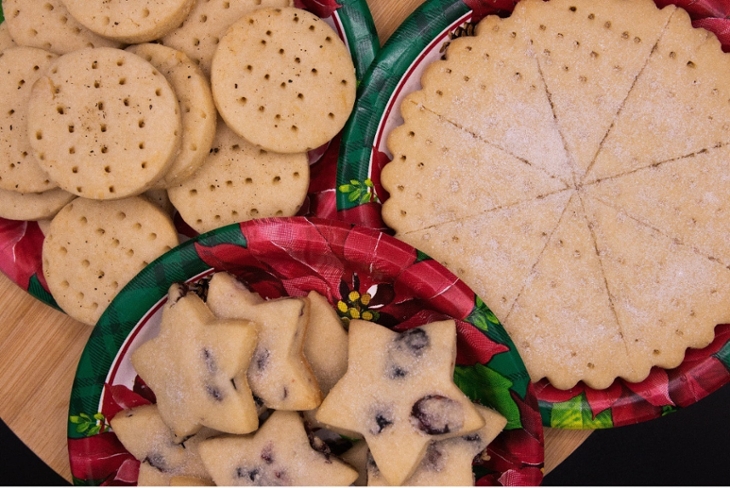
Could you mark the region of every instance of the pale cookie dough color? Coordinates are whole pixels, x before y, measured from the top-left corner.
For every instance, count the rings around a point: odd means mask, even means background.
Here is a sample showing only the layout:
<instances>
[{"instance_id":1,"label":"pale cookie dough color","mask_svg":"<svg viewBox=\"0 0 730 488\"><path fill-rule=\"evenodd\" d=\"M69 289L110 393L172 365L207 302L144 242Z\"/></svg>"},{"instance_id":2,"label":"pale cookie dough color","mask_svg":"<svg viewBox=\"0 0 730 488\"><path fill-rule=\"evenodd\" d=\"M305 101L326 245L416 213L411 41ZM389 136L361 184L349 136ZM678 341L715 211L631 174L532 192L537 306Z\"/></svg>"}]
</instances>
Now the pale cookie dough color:
<instances>
[{"instance_id":1,"label":"pale cookie dough color","mask_svg":"<svg viewBox=\"0 0 730 488\"><path fill-rule=\"evenodd\" d=\"M89 47L119 47L120 43L91 32L72 17L61 0L5 0L2 5L5 16L5 22L13 39L20 45L36 47L44 49L60 55L68 53L78 49Z\"/></svg>"},{"instance_id":2,"label":"pale cookie dough color","mask_svg":"<svg viewBox=\"0 0 730 488\"><path fill-rule=\"evenodd\" d=\"M43 245L43 271L51 293L60 307L70 316L89 325L94 325L112 299L130 279L156 258L178 244L178 236L171 219L152 203L140 197L135 197L114 201L99 201L77 198L65 206L53 219Z\"/></svg>"},{"instance_id":3,"label":"pale cookie dough color","mask_svg":"<svg viewBox=\"0 0 730 488\"><path fill-rule=\"evenodd\" d=\"M177 476L187 476L202 480L210 480L197 450L198 443L216 432L209 429L203 429L191 437L179 442L160 416L157 405L152 404L140 406L120 412L109 421L112 429L123 446L141 463L139 477L137 481L139 486L152 486L169 485L171 478Z\"/></svg>"},{"instance_id":4,"label":"pale cookie dough color","mask_svg":"<svg viewBox=\"0 0 730 488\"><path fill-rule=\"evenodd\" d=\"M327 425L361 433L367 442L373 457L385 479L391 484L399 485L414 472L422 460L430 442L468 434L484 426L484 420L471 402L453 382L454 363L456 352L456 328L453 320L435 322L399 333L377 324L361 320L351 320L349 330L349 352L347 372L325 398L316 415L317 420Z\"/></svg>"},{"instance_id":5,"label":"pale cookie dough color","mask_svg":"<svg viewBox=\"0 0 730 488\"><path fill-rule=\"evenodd\" d=\"M189 291L181 285L172 285L168 294L168 300L164 308L159 335L139 347L131 356L132 365L139 375L154 392L161 417L177 437L183 438L199 431L203 426L222 432L241 434L252 432L259 427L255 403L244 374L257 343L257 326L249 321L221 319L215 316L198 295Z\"/></svg>"},{"instance_id":6,"label":"pale cookie dough color","mask_svg":"<svg viewBox=\"0 0 730 488\"><path fill-rule=\"evenodd\" d=\"M398 237L447 266L485 300L512 338L533 381L547 380L556 389L570 389L580 382L599 391L618 381L642 382L654 367L669 369L680 365L688 348L702 348L712 341L716 325L730 321L730 228L727 217L730 93L724 81L730 73L730 57L712 33L694 28L687 12L672 5L659 9L654 1L523 0L510 17L487 16L476 26L475 35L459 37L448 44L444 57L424 68L421 84L400 105L404 122L391 131L387 143L394 159L382 169L381 180L390 198L383 203L382 217ZM471 156L478 143L492 147L478 158ZM499 154L494 147L514 156L521 166Z\"/></svg>"},{"instance_id":7,"label":"pale cookie dough color","mask_svg":"<svg viewBox=\"0 0 730 488\"><path fill-rule=\"evenodd\" d=\"M183 22L194 4L193 0L62 0L67 9L76 20L90 30L102 36L125 43L142 43L160 38Z\"/></svg>"},{"instance_id":8,"label":"pale cookie dough color","mask_svg":"<svg viewBox=\"0 0 730 488\"><path fill-rule=\"evenodd\" d=\"M0 53L0 189L24 192L41 192L57 187L56 183L49 178L34 156L28 139L27 124L27 106L34 84L58 56L42 49L27 47L11 47Z\"/></svg>"},{"instance_id":9,"label":"pale cookie dough color","mask_svg":"<svg viewBox=\"0 0 730 488\"><path fill-rule=\"evenodd\" d=\"M330 140L342 129L354 105L356 87L355 70L348 49L339 37L324 21L307 11L295 8L257 9L234 23L221 40L213 58L211 73L211 81L215 102L222 116L234 131L254 144L268 150L286 153L295 153L317 148Z\"/></svg>"},{"instance_id":10,"label":"pale cookie dough color","mask_svg":"<svg viewBox=\"0 0 730 488\"><path fill-rule=\"evenodd\" d=\"M242 16L258 8L275 7L288 7L293 6L293 0L239 0L232 2L228 0L208 0L206 1L197 1L188 16L183 23L161 39L162 44L185 52L193 61L197 63L206 75L209 75L213 56L220 40L232 24Z\"/></svg>"},{"instance_id":11,"label":"pale cookie dough color","mask_svg":"<svg viewBox=\"0 0 730 488\"><path fill-rule=\"evenodd\" d=\"M9 30L7 26L7 22L2 22L4 23L0 23L0 51L4 51L4 50L17 45L10 34Z\"/></svg>"},{"instance_id":12,"label":"pale cookie dough color","mask_svg":"<svg viewBox=\"0 0 730 488\"><path fill-rule=\"evenodd\" d=\"M224 225L265 217L293 216L299 211L306 197L310 179L309 165L306 153L284 154L269 152L254 146L234 133L223 121L219 120L213 145L203 165L189 178L179 185L168 188L168 196L185 222L198 232L205 232Z\"/></svg>"},{"instance_id":13,"label":"pale cookie dough color","mask_svg":"<svg viewBox=\"0 0 730 488\"><path fill-rule=\"evenodd\" d=\"M123 50L102 47L82 49L59 57L44 76L34 85L29 102L28 128L31 147L42 168L65 190L91 199L115 199L139 194L147 190L164 175L179 150L181 135L181 118L177 96L163 75L146 60Z\"/></svg>"},{"instance_id":14,"label":"pale cookie dough color","mask_svg":"<svg viewBox=\"0 0 730 488\"><path fill-rule=\"evenodd\" d=\"M0 217L13 220L28 221L33 221L51 218L62 208L77 196L57 188L38 193L21 193L10 190L4 190L0 189Z\"/></svg>"},{"instance_id":15,"label":"pale cookie dough color","mask_svg":"<svg viewBox=\"0 0 730 488\"><path fill-rule=\"evenodd\" d=\"M358 476L357 471L333 456L313 449L311 446L301 418L297 412L275 411L253 436L230 436L211 439L201 442L199 452L204 464L218 486L258 486L275 485L292 486L296 485L311 486L321 485L338 486L351 485Z\"/></svg>"},{"instance_id":16,"label":"pale cookie dough color","mask_svg":"<svg viewBox=\"0 0 730 488\"><path fill-rule=\"evenodd\" d=\"M204 74L183 52L159 44L148 43L129 46L127 50L145 59L164 75L178 97L182 116L182 136L180 152L156 187L167 187L180 183L190 176L201 166L211 147L216 131L217 114L208 80Z\"/></svg>"},{"instance_id":17,"label":"pale cookie dough color","mask_svg":"<svg viewBox=\"0 0 730 488\"><path fill-rule=\"evenodd\" d=\"M253 392L267 407L279 410L309 410L317 407L321 402L322 396L316 379L303 353L303 345L309 318L309 301L305 298L284 297L255 304L247 303L250 292L243 290L229 280L212 280L209 287L207 304L217 317L251 320L259 325L259 338L255 353L247 373L249 383Z\"/></svg>"},{"instance_id":18,"label":"pale cookie dough color","mask_svg":"<svg viewBox=\"0 0 730 488\"><path fill-rule=\"evenodd\" d=\"M404 486L473 486L475 480L472 466L475 458L481 455L492 441L499 435L506 425L507 421L504 417L495 411L480 405L475 405L481 414L485 421L484 427L469 435L433 442L428 446L426 454L417 469L405 482ZM368 456L367 469L367 485L372 486L380 486L387 485L373 459Z\"/></svg>"}]
</instances>

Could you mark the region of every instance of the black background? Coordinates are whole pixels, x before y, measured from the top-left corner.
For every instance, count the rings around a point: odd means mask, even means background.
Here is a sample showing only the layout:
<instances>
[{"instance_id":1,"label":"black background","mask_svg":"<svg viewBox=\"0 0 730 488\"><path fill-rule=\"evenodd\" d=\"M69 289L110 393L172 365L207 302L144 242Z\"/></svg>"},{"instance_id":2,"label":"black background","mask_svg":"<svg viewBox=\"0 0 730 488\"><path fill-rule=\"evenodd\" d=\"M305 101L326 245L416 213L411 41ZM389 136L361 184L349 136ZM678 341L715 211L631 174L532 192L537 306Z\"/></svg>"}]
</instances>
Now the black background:
<instances>
[{"instance_id":1,"label":"black background","mask_svg":"<svg viewBox=\"0 0 730 488\"><path fill-rule=\"evenodd\" d=\"M699 402L662 418L636 425L598 431L592 434L585 443L544 479L544 485L581 486L619 485L666 486L730 486L730 385L727 385ZM0 427L0 485L65 485L69 484L41 461L2 423Z\"/></svg>"}]
</instances>

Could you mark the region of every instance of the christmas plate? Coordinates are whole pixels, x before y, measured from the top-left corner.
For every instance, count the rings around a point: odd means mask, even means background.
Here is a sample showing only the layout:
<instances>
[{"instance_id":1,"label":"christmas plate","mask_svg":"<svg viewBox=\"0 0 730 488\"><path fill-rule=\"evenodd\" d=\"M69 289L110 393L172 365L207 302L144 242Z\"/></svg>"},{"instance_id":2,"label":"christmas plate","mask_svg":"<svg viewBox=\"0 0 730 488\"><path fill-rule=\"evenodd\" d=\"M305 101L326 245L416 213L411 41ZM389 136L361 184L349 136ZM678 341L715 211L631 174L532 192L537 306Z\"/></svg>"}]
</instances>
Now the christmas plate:
<instances>
[{"instance_id":1,"label":"christmas plate","mask_svg":"<svg viewBox=\"0 0 730 488\"><path fill-rule=\"evenodd\" d=\"M98 322L81 357L71 395L68 421L68 446L72 475L76 484L135 484L139 463L120 444L108 422L118 411L154 401L149 389L140 382L128 359L137 346L157 334L162 307L172 283L194 282L218 270L232 273L265 298L305 295L315 289L329 300L343 320L359 317L396 329L451 317L457 321L457 355L454 380L472 400L494 408L508 419L507 427L488 448L488 459L476 462L473 469L479 484L534 485L541 483L544 458L543 430L533 385L509 337L477 296L447 269L415 249L374 229L326 219L296 217L266 219L227 226L189 240L149 265L119 293Z\"/></svg>"}]
</instances>

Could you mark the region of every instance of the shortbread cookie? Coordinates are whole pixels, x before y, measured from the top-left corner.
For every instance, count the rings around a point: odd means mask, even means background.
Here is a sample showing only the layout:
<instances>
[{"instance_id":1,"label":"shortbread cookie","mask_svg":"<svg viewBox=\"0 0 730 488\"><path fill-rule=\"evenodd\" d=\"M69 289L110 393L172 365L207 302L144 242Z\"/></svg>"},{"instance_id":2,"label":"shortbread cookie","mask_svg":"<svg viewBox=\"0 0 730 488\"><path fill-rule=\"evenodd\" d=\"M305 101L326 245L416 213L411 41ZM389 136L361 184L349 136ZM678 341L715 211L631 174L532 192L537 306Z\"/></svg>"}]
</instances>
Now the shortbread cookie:
<instances>
[{"instance_id":1,"label":"shortbread cookie","mask_svg":"<svg viewBox=\"0 0 730 488\"><path fill-rule=\"evenodd\" d=\"M456 348L456 328L453 320L435 322L399 333L374 323L356 319L349 323L349 355L347 372L324 399L316 417L323 424L358 432L363 435L384 478L391 484L400 484L414 472L424 456L428 445L431 441L464 435L475 431L484 425L484 420L468 398L454 384L453 377Z\"/></svg>"},{"instance_id":2,"label":"shortbread cookie","mask_svg":"<svg viewBox=\"0 0 730 488\"><path fill-rule=\"evenodd\" d=\"M163 177L156 183L156 187L165 188L182 182L190 176L201 166L211 147L216 130L217 115L209 83L205 75L183 52L158 44L147 43L130 46L127 50L145 59L162 73L169 82L178 98L182 116L182 135L180 151Z\"/></svg>"},{"instance_id":3,"label":"shortbread cookie","mask_svg":"<svg viewBox=\"0 0 730 488\"><path fill-rule=\"evenodd\" d=\"M397 205L383 204L383 218L398 236L446 265L482 297L511 335L533 381L547 378L552 386L566 390L581 382L594 389L607 388L618 378L634 383L645 379L653 366L672 367L680 363L688 347L700 347L709 341L716 325L728 320L718 305L730 274L730 229L725 223L728 139L730 93L721 80L730 75L730 58L713 34L693 27L686 11L670 6L660 9L653 2L614 0L606 2L522 0L508 19L490 15L479 23L474 34L450 41L443 58L424 69L421 88L406 96L400 107L405 123L392 131L393 159L381 172L382 184ZM485 197L476 192L445 192L444 175L460 175L464 158L441 157L437 165L429 164L429 150L454 137L441 134L444 120L463 131L462 138L474 136L565 183L563 189L536 196L523 190L524 199L489 210L475 208ZM495 196L488 184L509 166L503 159L481 158L478 171L455 178L450 188L479 188ZM433 113L433 136L424 138L413 128L414 107ZM438 195L428 212L420 207L426 195ZM534 189L550 181L536 173ZM556 134L568 157L557 152ZM433 223L420 229L412 221Z\"/></svg>"},{"instance_id":4,"label":"shortbread cookie","mask_svg":"<svg viewBox=\"0 0 730 488\"><path fill-rule=\"evenodd\" d=\"M131 355L131 362L138 374L155 393L161 417L177 437L182 438L195 433L203 426L223 432L242 434L258 429L258 418L254 399L246 381L245 373L256 346L258 333L256 324L246 320L217 318L197 294L186 292L184 286L175 284L170 288L158 336L144 343Z\"/></svg>"},{"instance_id":5,"label":"shortbread cookie","mask_svg":"<svg viewBox=\"0 0 730 488\"><path fill-rule=\"evenodd\" d=\"M194 7L181 25L160 39L162 44L184 52L195 62L199 65L205 74L209 76L213 56L220 40L232 24L241 17L257 8L276 7L288 7L293 6L293 0L239 0L232 2L225 0L196 1Z\"/></svg>"},{"instance_id":6,"label":"shortbread cookie","mask_svg":"<svg viewBox=\"0 0 730 488\"><path fill-rule=\"evenodd\" d=\"M476 36L461 37L452 41L445 54L445 60L436 61L426 68L421 79L422 89L412 95L411 100L493 145L568 183L573 179L572 171L534 52L531 48L530 41L524 34L524 20L519 8L510 18L504 19L489 15L477 25Z\"/></svg>"},{"instance_id":7,"label":"shortbread cookie","mask_svg":"<svg viewBox=\"0 0 730 488\"><path fill-rule=\"evenodd\" d=\"M422 230L395 234L398 238L424 252L441 263L454 273L479 291L479 297L486 302L497 317L503 318L507 316L520 293L532 269L542 254L554 230L560 221L571 195L567 190L544 198L490 211L477 216L440 224Z\"/></svg>"},{"instance_id":8,"label":"shortbread cookie","mask_svg":"<svg viewBox=\"0 0 730 488\"><path fill-rule=\"evenodd\" d=\"M209 295L212 288L213 292L213 302L222 304L236 302L240 302L246 305L256 305L264 302L264 299L257 293L250 290L240 281L234 276L226 272L216 272L210 279L208 285Z\"/></svg>"},{"instance_id":9,"label":"shortbread cookie","mask_svg":"<svg viewBox=\"0 0 730 488\"><path fill-rule=\"evenodd\" d=\"M0 189L24 192L42 192L57 187L56 183L47 175L34 156L29 141L27 126L27 106L34 83L42 76L57 56L47 51L37 48L20 46L8 48L0 53L0 162Z\"/></svg>"},{"instance_id":10,"label":"shortbread cookie","mask_svg":"<svg viewBox=\"0 0 730 488\"><path fill-rule=\"evenodd\" d=\"M187 476L204 480L209 478L198 452L197 447L201 441L217 433L209 429L203 429L191 437L179 443L160 415L157 405L152 404L137 407L119 412L109 421L112 429L123 446L141 463L139 476L137 481L139 486L154 486L169 485L171 478L177 476Z\"/></svg>"},{"instance_id":11,"label":"shortbread cookie","mask_svg":"<svg viewBox=\"0 0 730 488\"><path fill-rule=\"evenodd\" d=\"M341 130L348 118L354 104L356 88L355 69L347 47L334 30L312 13L298 8L267 8L255 10L236 21L222 38L213 58L211 70L211 83L215 102L223 118L234 131L254 144L267 150L286 153L297 153L316 148L328 142Z\"/></svg>"},{"instance_id":12,"label":"shortbread cookie","mask_svg":"<svg viewBox=\"0 0 730 488\"><path fill-rule=\"evenodd\" d=\"M531 41L561 134L575 164L576 178L581 179L590 165L629 92L676 8L673 4L660 10L652 0L607 0L597 1L552 0L548 3L538 0L529 0L519 4L516 8L525 10L527 36Z\"/></svg>"},{"instance_id":13,"label":"shortbread cookie","mask_svg":"<svg viewBox=\"0 0 730 488\"><path fill-rule=\"evenodd\" d=\"M492 145L486 143L411 101L408 97L400 107L405 122L388 135L388 146L394 159L382 169L381 182L391 197L383 203L382 214L385 223L402 233L411 232L543 196L566 188L565 183L558 178L552 177L541 168L533 166ZM487 178L482 177L487 160L494 168Z\"/></svg>"},{"instance_id":14,"label":"shortbread cookie","mask_svg":"<svg viewBox=\"0 0 730 488\"><path fill-rule=\"evenodd\" d=\"M15 42L21 45L41 48L57 54L65 54L81 48L92 47L119 47L120 43L93 33L73 18L61 0L5 0L2 5L5 16L5 20L11 35Z\"/></svg>"},{"instance_id":15,"label":"shortbread cookie","mask_svg":"<svg viewBox=\"0 0 730 488\"><path fill-rule=\"evenodd\" d=\"M198 232L205 232L224 225L265 217L293 216L298 212L306 197L310 179L309 165L306 153L284 154L269 152L254 146L231 131L223 121L219 120L213 147L200 169L180 185L168 187L168 195L185 222Z\"/></svg>"},{"instance_id":16,"label":"shortbread cookie","mask_svg":"<svg viewBox=\"0 0 730 488\"><path fill-rule=\"evenodd\" d=\"M348 337L341 320L333 307L324 296L313 290L308 293L307 297L309 301L309 319L304 342L304 354L314 373L322 393L326 395L334 385L344 374L347 368L348 346Z\"/></svg>"},{"instance_id":17,"label":"shortbread cookie","mask_svg":"<svg viewBox=\"0 0 730 488\"><path fill-rule=\"evenodd\" d=\"M730 112L727 108L727 101L730 97L730 89L725 82L730 74L730 56L722 52L721 45L715 35L702 29L693 29L689 15L683 10L677 9L637 80L603 145L587 178L588 182L625 173L656 163L687 156L729 142Z\"/></svg>"},{"instance_id":18,"label":"shortbread cookie","mask_svg":"<svg viewBox=\"0 0 730 488\"><path fill-rule=\"evenodd\" d=\"M415 472L403 484L407 486L473 486L475 480L472 466L474 459L480 455L505 427L507 422L505 418L495 411L480 405L475 405L486 422L484 427L469 435L433 442L428 446L426 454ZM380 486L387 485L373 459L370 456L367 465L367 483L371 486Z\"/></svg>"},{"instance_id":19,"label":"shortbread cookie","mask_svg":"<svg viewBox=\"0 0 730 488\"><path fill-rule=\"evenodd\" d=\"M20 193L15 191L0 189L0 217L13 220L30 221L49 219L53 217L59 210L76 197L76 196L58 188L38 193Z\"/></svg>"},{"instance_id":20,"label":"shortbread cookie","mask_svg":"<svg viewBox=\"0 0 730 488\"><path fill-rule=\"evenodd\" d=\"M7 22L2 22L0 25L0 51L3 51L8 48L17 46L17 45L11 36L9 30L7 26Z\"/></svg>"},{"instance_id":21,"label":"shortbread cookie","mask_svg":"<svg viewBox=\"0 0 730 488\"><path fill-rule=\"evenodd\" d=\"M682 362L687 347L701 348L707 346L714 338L715 325L730 322L730 268L699 253L691 246L683 244L607 205L593 200L587 200L586 210L595 230L595 246L600 256L608 289L630 360L639 377L645 377L653 365L669 369L676 367ZM633 246L626 246L626 242L631 242Z\"/></svg>"},{"instance_id":22,"label":"shortbread cookie","mask_svg":"<svg viewBox=\"0 0 730 488\"><path fill-rule=\"evenodd\" d=\"M132 197L115 201L99 201L77 198L62 208L53 219L43 245L43 271L52 295L60 307L69 315L92 326L122 287L149 263L178 244L178 235L171 219L152 203L140 197Z\"/></svg>"},{"instance_id":23,"label":"shortbread cookie","mask_svg":"<svg viewBox=\"0 0 730 488\"><path fill-rule=\"evenodd\" d=\"M96 199L115 199L139 194L148 189L164 175L179 150L181 134L181 116L176 95L163 75L144 59L123 50L102 47L82 49L59 57L49 70L33 87L28 108L28 131L33 152L42 168L64 189L80 196Z\"/></svg>"},{"instance_id":24,"label":"shortbread cookie","mask_svg":"<svg viewBox=\"0 0 730 488\"><path fill-rule=\"evenodd\" d=\"M216 484L220 486L246 485L250 486L281 485L289 486L298 485L311 486L315 485L348 486L358 477L357 471L330 454L313 449L300 416L297 412L275 411L253 436L228 436L205 440L199 446L199 452L205 466Z\"/></svg>"},{"instance_id":25,"label":"shortbread cookie","mask_svg":"<svg viewBox=\"0 0 730 488\"><path fill-rule=\"evenodd\" d=\"M668 236L701 252L726 266L730 266L730 219L717 217L730 214L730 144L705 151L689 157L654 165L634 171L628 177L608 178L584 187L588 195L620 209L628 215L654 228L659 228Z\"/></svg>"},{"instance_id":26,"label":"shortbread cookie","mask_svg":"<svg viewBox=\"0 0 730 488\"><path fill-rule=\"evenodd\" d=\"M69 12L78 22L99 35L125 43L141 43L150 41L160 38L183 22L194 4L193 0L62 0Z\"/></svg>"},{"instance_id":27,"label":"shortbread cookie","mask_svg":"<svg viewBox=\"0 0 730 488\"><path fill-rule=\"evenodd\" d=\"M259 340L251 364L248 369L248 380L255 395L269 408L280 410L309 410L315 408L321 403L322 395L314 375L303 353L303 344L309 318L309 301L305 298L285 297L253 305L247 302L248 291L227 289L226 293L218 293L220 282L211 281L208 291L207 303L217 317L251 320L259 325ZM240 294L241 300L235 297Z\"/></svg>"}]
</instances>

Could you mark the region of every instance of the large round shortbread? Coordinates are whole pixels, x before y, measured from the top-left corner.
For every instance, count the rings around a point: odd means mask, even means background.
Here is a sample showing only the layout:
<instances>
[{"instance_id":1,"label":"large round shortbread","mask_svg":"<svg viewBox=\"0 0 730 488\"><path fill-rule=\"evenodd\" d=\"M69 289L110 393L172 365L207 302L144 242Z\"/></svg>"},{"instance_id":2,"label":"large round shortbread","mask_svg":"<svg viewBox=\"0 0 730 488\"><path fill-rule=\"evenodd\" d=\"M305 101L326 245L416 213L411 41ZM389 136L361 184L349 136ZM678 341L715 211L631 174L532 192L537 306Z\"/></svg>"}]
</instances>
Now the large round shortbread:
<instances>
[{"instance_id":1,"label":"large round shortbread","mask_svg":"<svg viewBox=\"0 0 730 488\"><path fill-rule=\"evenodd\" d=\"M8 29L14 41L20 45L42 48L57 54L63 54L86 47L118 47L119 43L111 39L100 36L92 32L74 19L65 7L61 0L4 0L2 5Z\"/></svg>"},{"instance_id":2,"label":"large round shortbread","mask_svg":"<svg viewBox=\"0 0 730 488\"><path fill-rule=\"evenodd\" d=\"M57 56L39 48L15 46L4 50L0 55L0 189L24 192L41 192L57 187L56 183L52 181L33 156L27 133L27 106L34 83L45 71Z\"/></svg>"},{"instance_id":3,"label":"large round shortbread","mask_svg":"<svg viewBox=\"0 0 730 488\"><path fill-rule=\"evenodd\" d=\"M67 9L75 19L90 30L102 36L129 44L147 42L160 38L183 22L194 4L194 0L62 0Z\"/></svg>"},{"instance_id":4,"label":"large round shortbread","mask_svg":"<svg viewBox=\"0 0 730 488\"><path fill-rule=\"evenodd\" d=\"M201 70L181 51L158 44L146 43L128 47L127 50L147 60L165 76L178 97L182 116L182 136L180 152L156 187L163 188L178 184L193 174L200 166L210 150L216 130L217 115L208 79Z\"/></svg>"},{"instance_id":5,"label":"large round shortbread","mask_svg":"<svg viewBox=\"0 0 730 488\"><path fill-rule=\"evenodd\" d=\"M200 233L228 224L264 217L292 216L297 213L305 199L309 185L309 165L306 153L284 154L271 152L255 147L234 133L223 121L219 121L216 137L209 155L201 168L191 177L178 186L167 189L171 201L187 224Z\"/></svg>"},{"instance_id":6,"label":"large round shortbread","mask_svg":"<svg viewBox=\"0 0 730 488\"><path fill-rule=\"evenodd\" d=\"M149 263L178 244L178 235L170 217L153 204L140 196L112 201L101 201L78 198L65 206L53 219L43 245L43 272L51 293L58 304L68 315L86 324L93 325L122 287Z\"/></svg>"},{"instance_id":7,"label":"large round shortbread","mask_svg":"<svg viewBox=\"0 0 730 488\"><path fill-rule=\"evenodd\" d=\"M28 131L33 152L42 168L64 189L80 196L95 199L116 199L142 193L156 183L165 173L177 155L181 137L181 118L177 96L163 75L147 61L129 52L113 48L86 48L60 57L33 88L28 107Z\"/></svg>"},{"instance_id":8,"label":"large round shortbread","mask_svg":"<svg viewBox=\"0 0 730 488\"><path fill-rule=\"evenodd\" d=\"M522 0L508 20L491 15L477 24L476 34L451 41L443 58L424 69L420 88L405 98L400 110L405 123L391 132L387 145L394 158L381 172L381 183L390 196L383 206L383 218L399 237L443 263L468 283L504 324L534 381L547 378L554 387L568 389L581 381L595 389L607 388L617 377L632 382L645 380L652 367L675 368L683 361L687 348L702 348L713 340L715 325L730 322L730 162L729 55L723 53L716 36L693 27L688 13L671 5L660 10L651 0L550 0Z\"/></svg>"},{"instance_id":9,"label":"large round shortbread","mask_svg":"<svg viewBox=\"0 0 730 488\"><path fill-rule=\"evenodd\" d=\"M231 26L221 41L214 55L211 70L211 82L215 103L222 117L234 131L254 144L268 150L289 153L302 152L319 147L329 141L342 129L354 105L356 87L355 70L347 47L332 29L322 20L309 12L295 8L266 8L256 10L244 16Z\"/></svg>"}]
</instances>

